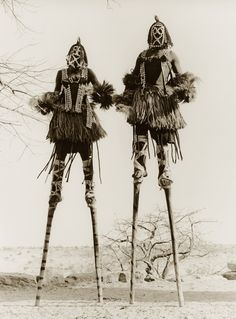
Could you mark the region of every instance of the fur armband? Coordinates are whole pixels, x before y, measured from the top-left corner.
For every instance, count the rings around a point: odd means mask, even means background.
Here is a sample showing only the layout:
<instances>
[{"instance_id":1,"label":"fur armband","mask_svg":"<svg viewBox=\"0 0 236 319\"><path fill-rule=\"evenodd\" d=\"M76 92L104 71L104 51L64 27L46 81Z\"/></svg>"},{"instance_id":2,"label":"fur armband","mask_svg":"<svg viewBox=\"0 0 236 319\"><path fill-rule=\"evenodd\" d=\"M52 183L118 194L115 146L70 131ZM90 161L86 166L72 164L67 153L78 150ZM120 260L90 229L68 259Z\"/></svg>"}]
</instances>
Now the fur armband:
<instances>
[{"instance_id":1,"label":"fur armband","mask_svg":"<svg viewBox=\"0 0 236 319\"><path fill-rule=\"evenodd\" d=\"M123 82L126 88L126 89L131 90L135 90L139 85L140 87L140 81L138 76L131 73L126 73L124 77L123 78Z\"/></svg>"},{"instance_id":2,"label":"fur armband","mask_svg":"<svg viewBox=\"0 0 236 319\"><path fill-rule=\"evenodd\" d=\"M132 73L126 73L123 78L123 84L125 85L125 89L123 93L119 95L116 95L113 97L113 101L116 106L116 110L119 111L126 113L127 113L127 107L129 110L129 108L132 104L134 93L136 89L140 86L140 81L138 76Z\"/></svg>"},{"instance_id":3,"label":"fur armband","mask_svg":"<svg viewBox=\"0 0 236 319\"><path fill-rule=\"evenodd\" d=\"M95 84L93 93L91 95L92 101L97 104L100 104L100 108L105 109L109 109L111 106L113 102L112 99L112 94L114 93L114 89L112 85L104 81L103 82L103 83L99 85L96 85Z\"/></svg>"},{"instance_id":4,"label":"fur armband","mask_svg":"<svg viewBox=\"0 0 236 319\"><path fill-rule=\"evenodd\" d=\"M175 77L168 82L167 87L169 86L172 90L173 94L176 94L177 97L180 102L186 102L188 103L192 101L196 96L196 89L195 85L196 81L198 78L191 73L187 72L186 72Z\"/></svg>"},{"instance_id":5,"label":"fur armband","mask_svg":"<svg viewBox=\"0 0 236 319\"><path fill-rule=\"evenodd\" d=\"M44 115L48 114L49 112L53 110L54 106L59 100L59 94L56 92L47 92L38 97L34 97L30 99L29 104L33 107L39 112Z\"/></svg>"},{"instance_id":6,"label":"fur armband","mask_svg":"<svg viewBox=\"0 0 236 319\"><path fill-rule=\"evenodd\" d=\"M132 104L133 97L134 93L134 90L126 89L125 89L123 93L123 94L118 95L114 95L113 100L113 101L116 106L117 110L121 110L119 108L120 105L124 105L131 106Z\"/></svg>"}]
</instances>

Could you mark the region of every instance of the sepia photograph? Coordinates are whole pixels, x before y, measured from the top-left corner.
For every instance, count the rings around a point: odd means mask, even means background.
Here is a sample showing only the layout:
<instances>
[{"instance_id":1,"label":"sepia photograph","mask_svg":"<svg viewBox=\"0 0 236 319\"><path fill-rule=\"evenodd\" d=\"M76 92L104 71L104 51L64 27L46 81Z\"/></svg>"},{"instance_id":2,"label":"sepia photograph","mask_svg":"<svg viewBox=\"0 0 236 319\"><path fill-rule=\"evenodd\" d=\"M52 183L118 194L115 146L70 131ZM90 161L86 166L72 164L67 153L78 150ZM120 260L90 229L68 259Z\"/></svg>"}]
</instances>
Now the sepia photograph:
<instances>
[{"instance_id":1,"label":"sepia photograph","mask_svg":"<svg viewBox=\"0 0 236 319\"><path fill-rule=\"evenodd\" d=\"M232 0L47 0L0 0L1 41L0 54L0 286L0 319L7 319L171 319L236 319L236 201L236 162L235 121L236 117L235 92L236 57L233 33L236 28L236 3Z\"/></svg>"}]
</instances>

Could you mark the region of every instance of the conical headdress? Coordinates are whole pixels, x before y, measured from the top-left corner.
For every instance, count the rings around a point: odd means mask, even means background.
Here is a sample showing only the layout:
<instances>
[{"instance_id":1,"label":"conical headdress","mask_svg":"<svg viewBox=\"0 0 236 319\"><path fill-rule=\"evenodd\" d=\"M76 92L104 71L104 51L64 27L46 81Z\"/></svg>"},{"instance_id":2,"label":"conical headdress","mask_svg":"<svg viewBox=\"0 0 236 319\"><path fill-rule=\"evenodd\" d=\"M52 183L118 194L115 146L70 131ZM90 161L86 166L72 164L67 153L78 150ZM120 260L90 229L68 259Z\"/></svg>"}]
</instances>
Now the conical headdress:
<instances>
[{"instance_id":1,"label":"conical headdress","mask_svg":"<svg viewBox=\"0 0 236 319\"><path fill-rule=\"evenodd\" d=\"M148 37L148 43L150 47L156 47L162 49L162 48L166 48L173 45L171 38L167 29L165 25L160 21L159 20L157 16L155 16L155 20L156 20L151 26L149 30Z\"/></svg>"},{"instance_id":2,"label":"conical headdress","mask_svg":"<svg viewBox=\"0 0 236 319\"><path fill-rule=\"evenodd\" d=\"M82 45L80 41L80 38L78 38L77 43L73 44L70 49L68 53L66 58L68 66L70 66L74 68L85 67L87 66L88 62L86 53L85 49Z\"/></svg>"}]
</instances>

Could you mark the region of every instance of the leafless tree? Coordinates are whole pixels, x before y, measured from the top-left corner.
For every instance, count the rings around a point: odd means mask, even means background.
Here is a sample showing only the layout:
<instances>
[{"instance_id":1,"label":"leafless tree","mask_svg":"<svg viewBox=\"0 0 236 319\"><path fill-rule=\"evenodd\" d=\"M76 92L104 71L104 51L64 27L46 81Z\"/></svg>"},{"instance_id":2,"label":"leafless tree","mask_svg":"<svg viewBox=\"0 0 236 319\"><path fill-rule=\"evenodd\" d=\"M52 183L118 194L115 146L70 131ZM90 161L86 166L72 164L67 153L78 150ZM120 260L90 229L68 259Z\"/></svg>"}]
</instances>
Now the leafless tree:
<instances>
[{"instance_id":1,"label":"leafless tree","mask_svg":"<svg viewBox=\"0 0 236 319\"><path fill-rule=\"evenodd\" d=\"M22 11L20 10L25 10L31 8L32 8L32 1L31 4L29 0L0 0L0 9L4 10L8 15L14 19L18 27L20 27L24 29L29 29L29 27L25 25L21 18L20 12Z\"/></svg>"},{"instance_id":2,"label":"leafless tree","mask_svg":"<svg viewBox=\"0 0 236 319\"><path fill-rule=\"evenodd\" d=\"M1 138L6 133L11 135L13 138L17 137L18 141L24 144L25 149L29 148L29 143L22 133L24 127L31 121L43 122L45 120L31 108L28 103L30 98L37 93L45 91L45 88L50 84L44 80L49 69L44 67L43 62L34 62L20 58L27 49L28 47L24 48L21 48L7 56L1 55L0 58L0 128ZM20 9L23 10L29 5L29 1L25 0L0 0L0 10L5 10L8 15L13 17L17 24L27 29L20 17Z\"/></svg>"},{"instance_id":3,"label":"leafless tree","mask_svg":"<svg viewBox=\"0 0 236 319\"><path fill-rule=\"evenodd\" d=\"M119 1L115 0L106 0L106 5L107 9L112 9L113 8L112 5L115 4L120 6L120 5Z\"/></svg>"},{"instance_id":4,"label":"leafless tree","mask_svg":"<svg viewBox=\"0 0 236 319\"><path fill-rule=\"evenodd\" d=\"M41 64L37 63L30 64L26 62L20 62L11 57L5 58L0 58L0 129L19 139L28 149L28 142L23 137L21 133L22 128L30 121L34 121L41 122L46 121L42 117L33 110L29 105L29 99L34 95L45 90L49 83L48 81L44 80L46 73L50 71L49 69L45 68Z\"/></svg>"},{"instance_id":5,"label":"leafless tree","mask_svg":"<svg viewBox=\"0 0 236 319\"><path fill-rule=\"evenodd\" d=\"M137 263L140 264L145 265L146 274L154 279L159 278L166 278L171 265L173 264L171 242L167 212L165 211L159 210L156 215L146 215L143 219L139 219L138 226L137 259ZM182 260L190 256L204 256L209 253L203 246L200 236L200 232L197 226L203 222L199 217L199 211L194 211L183 214L176 214L176 227L178 238L178 245L180 260ZM131 235L132 225L129 220L121 220L116 223L116 227L111 236L105 236L107 248L112 253L119 264L122 270L124 270L125 264L129 263L131 256Z\"/></svg>"}]
</instances>

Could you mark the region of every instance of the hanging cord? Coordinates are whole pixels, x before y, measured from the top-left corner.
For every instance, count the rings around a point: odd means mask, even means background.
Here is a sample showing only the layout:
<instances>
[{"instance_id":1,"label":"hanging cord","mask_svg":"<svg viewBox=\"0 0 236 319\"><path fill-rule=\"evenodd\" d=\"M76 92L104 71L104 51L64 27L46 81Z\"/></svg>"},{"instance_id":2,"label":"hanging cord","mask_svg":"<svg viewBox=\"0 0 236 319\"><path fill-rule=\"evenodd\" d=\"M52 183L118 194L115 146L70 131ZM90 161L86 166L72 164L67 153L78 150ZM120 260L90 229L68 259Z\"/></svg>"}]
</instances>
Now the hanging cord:
<instances>
[{"instance_id":1,"label":"hanging cord","mask_svg":"<svg viewBox=\"0 0 236 319\"><path fill-rule=\"evenodd\" d=\"M145 68L145 64L143 61L140 65L140 77L142 88L142 92L143 92L146 85L146 79Z\"/></svg>"},{"instance_id":2,"label":"hanging cord","mask_svg":"<svg viewBox=\"0 0 236 319\"><path fill-rule=\"evenodd\" d=\"M167 65L169 70L169 73L167 78L167 82L170 80L168 79L170 76L171 83L173 79L173 71L170 65L170 63L171 62L167 61Z\"/></svg>"},{"instance_id":3,"label":"hanging cord","mask_svg":"<svg viewBox=\"0 0 236 319\"><path fill-rule=\"evenodd\" d=\"M99 174L99 179L101 184L102 184L101 171L101 166L100 155L99 150L98 143L96 140L96 144L97 154L98 160Z\"/></svg>"},{"instance_id":4,"label":"hanging cord","mask_svg":"<svg viewBox=\"0 0 236 319\"><path fill-rule=\"evenodd\" d=\"M171 143L171 158L173 163L176 163L177 161L178 156L179 158L178 154L178 151L177 147L175 143Z\"/></svg>"},{"instance_id":5,"label":"hanging cord","mask_svg":"<svg viewBox=\"0 0 236 319\"><path fill-rule=\"evenodd\" d=\"M180 141L178 132L175 133L178 147L177 146L179 157L182 161L183 159L183 155L182 154Z\"/></svg>"},{"instance_id":6,"label":"hanging cord","mask_svg":"<svg viewBox=\"0 0 236 319\"><path fill-rule=\"evenodd\" d=\"M170 168L170 163L169 150L168 145L166 148L166 164L167 168Z\"/></svg>"},{"instance_id":7,"label":"hanging cord","mask_svg":"<svg viewBox=\"0 0 236 319\"><path fill-rule=\"evenodd\" d=\"M163 69L162 65L162 61L161 63L161 67L162 81L163 83L164 95L167 95L166 85L165 82Z\"/></svg>"},{"instance_id":8,"label":"hanging cord","mask_svg":"<svg viewBox=\"0 0 236 319\"><path fill-rule=\"evenodd\" d=\"M55 144L51 155L48 161L44 167L40 172L37 177L37 179L40 177L43 172L47 170L50 164L51 164L49 171L46 178L46 181L49 174L50 174L53 168L54 161L56 156L55 148Z\"/></svg>"},{"instance_id":9,"label":"hanging cord","mask_svg":"<svg viewBox=\"0 0 236 319\"><path fill-rule=\"evenodd\" d=\"M132 160L135 154L136 148L137 137L136 132L136 127L137 126L133 125L133 136L132 149L132 153L131 160Z\"/></svg>"},{"instance_id":10,"label":"hanging cord","mask_svg":"<svg viewBox=\"0 0 236 319\"><path fill-rule=\"evenodd\" d=\"M180 140L178 134L178 132L176 132L175 135L175 142L173 143L171 143L171 156L173 163L176 163L177 161L177 159L183 160L183 158L180 144Z\"/></svg>"},{"instance_id":11,"label":"hanging cord","mask_svg":"<svg viewBox=\"0 0 236 319\"><path fill-rule=\"evenodd\" d=\"M155 146L154 140L155 141L152 137L151 139L153 148L154 156L155 158L157 155L157 148Z\"/></svg>"},{"instance_id":12,"label":"hanging cord","mask_svg":"<svg viewBox=\"0 0 236 319\"><path fill-rule=\"evenodd\" d=\"M148 156L149 160L151 158L150 155L150 145L149 140L150 136L149 138L149 132L147 132L147 146Z\"/></svg>"},{"instance_id":13,"label":"hanging cord","mask_svg":"<svg viewBox=\"0 0 236 319\"><path fill-rule=\"evenodd\" d=\"M78 153L71 153L67 162L66 163L65 168L68 166L68 168L65 174L66 182L70 181L69 180L71 169L72 164L77 154ZM67 165L69 164L69 166Z\"/></svg>"}]
</instances>

